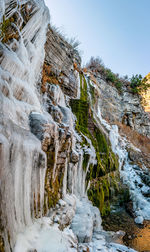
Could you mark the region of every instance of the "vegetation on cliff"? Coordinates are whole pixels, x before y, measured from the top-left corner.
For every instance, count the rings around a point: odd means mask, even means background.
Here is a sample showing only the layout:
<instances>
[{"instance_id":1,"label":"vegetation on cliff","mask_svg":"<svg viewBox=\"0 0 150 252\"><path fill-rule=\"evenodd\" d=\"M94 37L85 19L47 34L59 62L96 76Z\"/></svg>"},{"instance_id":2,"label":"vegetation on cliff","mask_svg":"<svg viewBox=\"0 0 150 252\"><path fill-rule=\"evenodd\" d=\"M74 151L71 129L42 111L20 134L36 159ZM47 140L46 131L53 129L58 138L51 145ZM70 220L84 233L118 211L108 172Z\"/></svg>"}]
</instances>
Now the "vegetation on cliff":
<instances>
[{"instance_id":1,"label":"vegetation on cliff","mask_svg":"<svg viewBox=\"0 0 150 252\"><path fill-rule=\"evenodd\" d=\"M109 141L104 134L99 128L96 122L93 117L93 113L91 109L87 89L88 84L83 74L81 72L80 77L80 99L75 100L75 99L71 100L70 104L73 112L76 116L77 119L76 124L76 129L79 133L83 133L82 134L83 143L82 141L83 146L88 144L84 135L90 139L95 149L96 153L97 164L93 165L90 165L89 169L87 172L86 181L86 185L90 183L90 187L88 190L88 196L95 206L96 206L100 209L102 216L107 215L110 211L110 204L113 197L118 194L122 195L126 192L122 191L121 190L119 182L120 180L118 168L118 159L112 151ZM83 163L83 169L86 170L89 158L85 152ZM94 87L90 86L90 92L93 103L95 98L95 92Z\"/></svg>"},{"instance_id":2,"label":"vegetation on cliff","mask_svg":"<svg viewBox=\"0 0 150 252\"><path fill-rule=\"evenodd\" d=\"M142 75L140 75L136 74L138 75L133 75L130 81L130 85L131 89L134 94L142 94L142 93L147 91L150 87L150 83L148 83L148 81L147 77L143 78Z\"/></svg>"},{"instance_id":3,"label":"vegetation on cliff","mask_svg":"<svg viewBox=\"0 0 150 252\"><path fill-rule=\"evenodd\" d=\"M122 93L123 91L123 87L126 86L127 86L130 91L134 94L142 94L142 92L146 92L150 87L150 84L147 77L143 78L142 75L138 74L134 75L129 79L127 75L123 77L120 77L119 74L116 74L112 72L109 68L105 67L105 66L102 60L98 57L94 58L95 57L91 57L90 61L86 64L86 68L90 70L94 73L99 73L105 81L110 83L116 87L119 93Z\"/></svg>"}]
</instances>

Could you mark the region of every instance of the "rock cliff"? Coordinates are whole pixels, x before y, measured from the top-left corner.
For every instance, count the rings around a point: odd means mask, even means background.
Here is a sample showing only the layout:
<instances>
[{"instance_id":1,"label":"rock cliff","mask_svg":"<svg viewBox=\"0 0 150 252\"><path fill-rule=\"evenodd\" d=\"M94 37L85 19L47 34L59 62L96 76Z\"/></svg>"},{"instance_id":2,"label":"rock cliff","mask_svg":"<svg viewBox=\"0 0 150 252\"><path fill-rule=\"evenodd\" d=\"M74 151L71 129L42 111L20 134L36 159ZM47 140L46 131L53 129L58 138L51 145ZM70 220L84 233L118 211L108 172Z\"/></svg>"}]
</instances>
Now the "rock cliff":
<instances>
[{"instance_id":1,"label":"rock cliff","mask_svg":"<svg viewBox=\"0 0 150 252\"><path fill-rule=\"evenodd\" d=\"M102 216L110 213L112 205L118 206L132 198L134 205L135 217L146 219L150 218L150 213L142 208L143 201L147 209L150 205L144 197L148 197L148 172L143 173L131 164L135 156L131 152L129 161L127 151L129 143L119 135L117 126L111 125L117 122L124 123L136 131L148 136L150 131L150 125L147 115L139 104L138 98L130 94L125 90L124 95L120 95L116 89L96 75L96 82L90 77L91 73L85 73L81 68L81 59L77 51L57 32L49 24L49 11L42 0L12 1L2 1L0 45L0 155L1 164L0 169L0 251L11 252L44 251L100 251L133 251L122 245L114 244L112 237L115 233L108 233L102 230L100 212ZM128 181L129 169L134 180ZM135 188L133 193L128 182ZM141 193L141 200L136 196ZM137 175L138 181L134 182Z\"/></svg>"},{"instance_id":2,"label":"rock cliff","mask_svg":"<svg viewBox=\"0 0 150 252\"><path fill-rule=\"evenodd\" d=\"M144 101L145 104L144 105L145 111L149 113L150 113L150 89L148 89L146 93L143 93ZM150 72L146 77L147 79L147 83L149 83L150 85Z\"/></svg>"},{"instance_id":3,"label":"rock cliff","mask_svg":"<svg viewBox=\"0 0 150 252\"><path fill-rule=\"evenodd\" d=\"M104 79L101 74L97 73L94 73L89 71L91 78L94 77L96 82L98 83L100 90L100 103L102 116L111 123L113 124L119 122L127 126L143 135L150 137L150 121L149 114L144 111L144 108L142 104L142 99L143 98L138 95L132 93L130 89L126 86L124 84L122 92L118 92L117 88L116 88L109 82L105 80Z\"/></svg>"}]
</instances>

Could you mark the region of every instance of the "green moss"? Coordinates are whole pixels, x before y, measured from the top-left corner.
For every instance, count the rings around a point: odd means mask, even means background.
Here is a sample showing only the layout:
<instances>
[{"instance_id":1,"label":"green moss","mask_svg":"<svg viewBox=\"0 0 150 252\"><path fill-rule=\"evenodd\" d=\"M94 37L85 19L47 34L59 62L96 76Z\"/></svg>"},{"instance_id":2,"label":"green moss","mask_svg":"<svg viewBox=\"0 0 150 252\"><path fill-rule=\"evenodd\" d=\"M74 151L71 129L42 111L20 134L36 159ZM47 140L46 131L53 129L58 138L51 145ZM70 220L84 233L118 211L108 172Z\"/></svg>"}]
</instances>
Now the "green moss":
<instances>
[{"instance_id":1,"label":"green moss","mask_svg":"<svg viewBox=\"0 0 150 252\"><path fill-rule=\"evenodd\" d=\"M86 80L83 74L80 74L80 99L83 101L87 101L87 95L88 97L87 90L87 85Z\"/></svg>"},{"instance_id":2,"label":"green moss","mask_svg":"<svg viewBox=\"0 0 150 252\"><path fill-rule=\"evenodd\" d=\"M89 161L90 155L86 153L84 153L83 158L83 169L85 172Z\"/></svg>"},{"instance_id":3,"label":"green moss","mask_svg":"<svg viewBox=\"0 0 150 252\"><path fill-rule=\"evenodd\" d=\"M64 171L58 171L57 174L54 179L53 173L55 161L55 151L54 149L52 150L47 151L47 169L45 179L45 193L46 191L44 202L44 213L46 213L49 208L56 206L57 203L61 196L61 190L63 183Z\"/></svg>"},{"instance_id":4,"label":"green moss","mask_svg":"<svg viewBox=\"0 0 150 252\"><path fill-rule=\"evenodd\" d=\"M112 194L111 193L111 189L117 191L119 190L115 187L114 183L116 184L116 181L114 182L114 173L110 173L112 174L107 174L106 176L99 178L95 179L92 183L89 190L88 191L88 195L89 199L93 202L94 205L98 207L100 211L102 216L108 215L110 212L110 206ZM116 179L118 179L117 176Z\"/></svg>"},{"instance_id":5,"label":"green moss","mask_svg":"<svg viewBox=\"0 0 150 252\"><path fill-rule=\"evenodd\" d=\"M71 100L70 103L73 113L76 115L77 119L76 128L78 131L84 133L82 134L87 134L88 132L87 126L88 122L88 116L89 106L88 102L81 100Z\"/></svg>"},{"instance_id":6,"label":"green moss","mask_svg":"<svg viewBox=\"0 0 150 252\"><path fill-rule=\"evenodd\" d=\"M94 147L96 152L97 164L95 165L90 165L86 178L86 186L88 186L90 180L90 187L88 191L88 196L95 206L97 206L100 210L102 215L107 215L110 211L110 202L112 194L111 192L111 188L115 187L114 191L118 190L117 189L117 182L118 177L115 177L114 172L118 170L118 159L112 151L109 142L106 138L104 134L100 130L97 125L93 117L88 100L87 95L87 84L84 76L80 73L80 81L81 93L80 100L71 100L70 104L73 112L76 116L77 120L76 125L76 130L80 133L82 133L83 142L83 146L88 144L86 140L83 135L87 136L91 141ZM86 154L84 154L83 163L83 169L86 170L89 159L89 156ZM94 89L91 85L90 89L91 95L93 102L95 95Z\"/></svg>"}]
</instances>

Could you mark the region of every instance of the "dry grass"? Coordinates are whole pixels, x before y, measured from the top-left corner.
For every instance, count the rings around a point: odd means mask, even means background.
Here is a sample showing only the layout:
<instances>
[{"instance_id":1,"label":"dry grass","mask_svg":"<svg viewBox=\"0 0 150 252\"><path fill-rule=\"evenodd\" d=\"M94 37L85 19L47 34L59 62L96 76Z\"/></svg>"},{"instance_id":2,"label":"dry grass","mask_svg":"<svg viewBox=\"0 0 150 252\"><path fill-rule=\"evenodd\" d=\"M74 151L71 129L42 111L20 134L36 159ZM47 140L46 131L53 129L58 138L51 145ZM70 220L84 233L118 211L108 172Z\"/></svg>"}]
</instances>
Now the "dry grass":
<instances>
[{"instance_id":1,"label":"dry grass","mask_svg":"<svg viewBox=\"0 0 150 252\"><path fill-rule=\"evenodd\" d=\"M75 70L77 71L80 72L80 69L77 63L75 62L73 63L74 69Z\"/></svg>"},{"instance_id":2,"label":"dry grass","mask_svg":"<svg viewBox=\"0 0 150 252\"><path fill-rule=\"evenodd\" d=\"M59 84L59 82L57 78L51 70L51 66L46 64L47 63L44 63L43 68L42 79L42 83L41 90L43 93L46 92L46 84L47 82L53 84Z\"/></svg>"},{"instance_id":3,"label":"dry grass","mask_svg":"<svg viewBox=\"0 0 150 252\"><path fill-rule=\"evenodd\" d=\"M119 129L121 135L125 135L130 142L138 148L144 153L150 155L150 138L146 137L147 136L142 135L137 132L133 130L128 126L125 125L118 122L116 124L118 125Z\"/></svg>"}]
</instances>

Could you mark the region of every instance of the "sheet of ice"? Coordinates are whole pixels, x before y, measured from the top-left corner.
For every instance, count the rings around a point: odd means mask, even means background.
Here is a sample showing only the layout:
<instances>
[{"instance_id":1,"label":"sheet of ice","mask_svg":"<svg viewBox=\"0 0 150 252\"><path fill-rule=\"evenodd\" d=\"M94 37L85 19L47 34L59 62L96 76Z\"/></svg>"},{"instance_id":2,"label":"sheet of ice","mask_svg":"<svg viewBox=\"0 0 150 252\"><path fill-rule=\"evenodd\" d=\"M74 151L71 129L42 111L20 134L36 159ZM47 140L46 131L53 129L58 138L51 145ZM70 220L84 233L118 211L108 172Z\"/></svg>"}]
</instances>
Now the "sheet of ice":
<instances>
[{"instance_id":1,"label":"sheet of ice","mask_svg":"<svg viewBox=\"0 0 150 252\"><path fill-rule=\"evenodd\" d=\"M70 229L65 229L64 231L60 231L57 224L56 224L52 226L52 223L50 219L45 217L36 221L32 226L26 228L26 229L23 233L18 235L18 237L16 245L14 249L14 252L26 252L30 251L47 252L73 252L77 251L77 242L76 238L73 233Z\"/></svg>"},{"instance_id":2,"label":"sheet of ice","mask_svg":"<svg viewBox=\"0 0 150 252\"><path fill-rule=\"evenodd\" d=\"M116 251L121 252L137 252L135 250L127 247L126 246L114 243L112 243L107 247L109 247L109 251L112 252L118 252Z\"/></svg>"}]
</instances>

